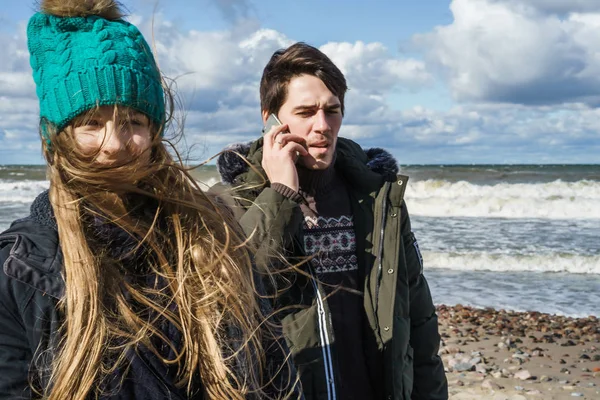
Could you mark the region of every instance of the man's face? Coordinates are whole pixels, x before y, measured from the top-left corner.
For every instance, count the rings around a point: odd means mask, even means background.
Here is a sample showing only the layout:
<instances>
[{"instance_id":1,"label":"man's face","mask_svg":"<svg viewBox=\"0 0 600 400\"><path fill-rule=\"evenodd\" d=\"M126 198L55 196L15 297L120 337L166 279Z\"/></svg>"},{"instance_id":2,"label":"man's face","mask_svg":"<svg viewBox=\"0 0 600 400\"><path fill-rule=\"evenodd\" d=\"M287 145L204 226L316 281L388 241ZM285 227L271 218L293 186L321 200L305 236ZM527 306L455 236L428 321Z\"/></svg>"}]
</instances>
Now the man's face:
<instances>
[{"instance_id":1,"label":"man's face","mask_svg":"<svg viewBox=\"0 0 600 400\"><path fill-rule=\"evenodd\" d=\"M288 124L290 132L305 138L309 154L300 158L298 163L306 168L316 170L326 169L331 163L334 156L338 134L342 121L341 104L339 98L333 94L319 78L311 75L301 75L291 79L287 87L287 96L286 100L279 110L278 117L283 124ZM267 117L266 112L263 118Z\"/></svg>"}]
</instances>

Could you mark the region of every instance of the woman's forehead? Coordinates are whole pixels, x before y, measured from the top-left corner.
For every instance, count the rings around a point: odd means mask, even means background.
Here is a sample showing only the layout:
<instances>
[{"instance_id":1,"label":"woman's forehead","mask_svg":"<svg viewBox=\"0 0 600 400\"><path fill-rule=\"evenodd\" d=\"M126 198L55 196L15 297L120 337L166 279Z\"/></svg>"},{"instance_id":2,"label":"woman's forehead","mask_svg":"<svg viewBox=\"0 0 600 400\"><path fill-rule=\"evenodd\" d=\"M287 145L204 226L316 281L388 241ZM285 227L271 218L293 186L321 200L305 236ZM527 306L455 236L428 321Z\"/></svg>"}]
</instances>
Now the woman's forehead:
<instances>
[{"instance_id":1,"label":"woman's forehead","mask_svg":"<svg viewBox=\"0 0 600 400\"><path fill-rule=\"evenodd\" d=\"M105 105L103 106L99 106L85 112L80 116L95 117L99 117L107 119L117 118L121 118L125 117L127 118L134 117L138 117L142 116L148 118L145 114L137 110L130 107L119 105Z\"/></svg>"}]
</instances>

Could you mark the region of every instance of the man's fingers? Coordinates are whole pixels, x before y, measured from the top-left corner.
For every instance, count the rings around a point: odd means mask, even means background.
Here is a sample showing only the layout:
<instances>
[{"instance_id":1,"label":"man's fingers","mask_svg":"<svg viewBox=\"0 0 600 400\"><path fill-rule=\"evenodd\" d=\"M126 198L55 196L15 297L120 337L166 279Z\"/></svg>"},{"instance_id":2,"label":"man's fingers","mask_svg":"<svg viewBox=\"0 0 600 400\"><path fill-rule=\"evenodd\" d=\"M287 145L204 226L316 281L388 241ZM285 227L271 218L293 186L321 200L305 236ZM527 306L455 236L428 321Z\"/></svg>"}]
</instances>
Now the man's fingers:
<instances>
[{"instance_id":1,"label":"man's fingers","mask_svg":"<svg viewBox=\"0 0 600 400\"><path fill-rule=\"evenodd\" d=\"M283 148L283 150L294 156L298 155L303 156L309 155L305 145L292 141L289 141Z\"/></svg>"},{"instance_id":2,"label":"man's fingers","mask_svg":"<svg viewBox=\"0 0 600 400\"><path fill-rule=\"evenodd\" d=\"M268 156L274 151L280 148L284 143L277 144L274 140L278 140L277 137L282 135L283 131L287 130L287 125L281 125L279 126L275 126L270 129L268 133L266 133L264 137L263 150L264 154Z\"/></svg>"},{"instance_id":3,"label":"man's fingers","mask_svg":"<svg viewBox=\"0 0 600 400\"><path fill-rule=\"evenodd\" d=\"M284 147L289 143L293 142L298 144L306 148L306 140L302 137L298 135L289 133L281 133L275 137L275 143L276 143Z\"/></svg>"},{"instance_id":4,"label":"man's fingers","mask_svg":"<svg viewBox=\"0 0 600 400\"><path fill-rule=\"evenodd\" d=\"M272 145L280 134L288 130L288 125L286 124L282 124L284 125L279 125L271 127L271 128L264 136L264 141L265 145Z\"/></svg>"}]
</instances>

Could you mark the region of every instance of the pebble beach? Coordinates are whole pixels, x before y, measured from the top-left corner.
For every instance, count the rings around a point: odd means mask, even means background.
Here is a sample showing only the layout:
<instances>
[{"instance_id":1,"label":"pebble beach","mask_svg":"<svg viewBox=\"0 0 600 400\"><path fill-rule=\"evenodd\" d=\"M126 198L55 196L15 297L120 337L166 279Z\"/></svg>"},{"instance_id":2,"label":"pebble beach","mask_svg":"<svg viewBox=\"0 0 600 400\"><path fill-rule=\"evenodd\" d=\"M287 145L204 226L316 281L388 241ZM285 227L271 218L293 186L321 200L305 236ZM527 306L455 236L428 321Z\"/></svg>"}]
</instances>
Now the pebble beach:
<instances>
[{"instance_id":1,"label":"pebble beach","mask_svg":"<svg viewBox=\"0 0 600 400\"><path fill-rule=\"evenodd\" d=\"M458 305L454 306L439 305L438 312L442 342L440 354L444 361L449 384L450 400L488 399L492 400L563 399L600 399L600 322L597 317L575 318L535 312L518 312L486 308L482 309Z\"/></svg>"}]
</instances>

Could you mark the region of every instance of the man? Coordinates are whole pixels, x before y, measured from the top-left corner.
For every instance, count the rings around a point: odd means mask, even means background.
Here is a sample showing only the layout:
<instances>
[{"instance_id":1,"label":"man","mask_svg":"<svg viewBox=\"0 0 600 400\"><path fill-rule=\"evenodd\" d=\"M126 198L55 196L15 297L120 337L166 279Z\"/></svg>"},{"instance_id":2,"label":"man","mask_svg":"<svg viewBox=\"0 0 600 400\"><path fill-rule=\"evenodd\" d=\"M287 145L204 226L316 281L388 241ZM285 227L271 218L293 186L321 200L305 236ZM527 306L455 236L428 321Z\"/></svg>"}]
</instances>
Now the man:
<instances>
[{"instance_id":1,"label":"man","mask_svg":"<svg viewBox=\"0 0 600 400\"><path fill-rule=\"evenodd\" d=\"M277 254L282 255L296 267L282 271L277 299L278 308L286 310L282 320L284 333L292 351L307 399L448 399L447 384L442 362L438 355L440 339L436 313L422 267L422 261L403 198L407 177L399 175L396 161L385 150L373 149L365 152L354 142L338 137L344 114L344 97L347 87L343 74L321 51L304 43L297 43L286 49L275 52L263 72L260 89L262 117L265 124L272 113L284 124L272 128L249 146L239 145L231 148L218 159L218 167L224 182L235 187L241 224L257 248L256 261L274 270L278 267Z\"/></svg>"}]
</instances>

